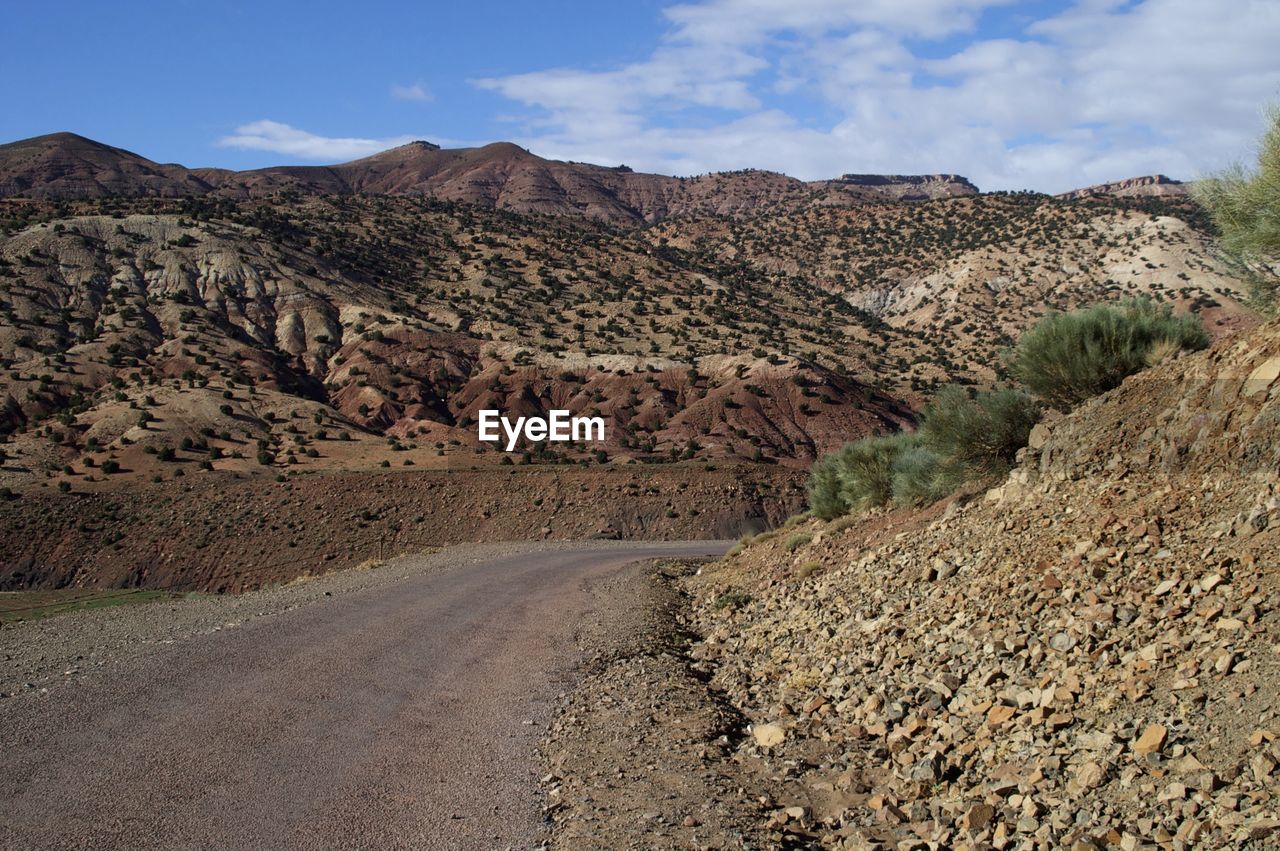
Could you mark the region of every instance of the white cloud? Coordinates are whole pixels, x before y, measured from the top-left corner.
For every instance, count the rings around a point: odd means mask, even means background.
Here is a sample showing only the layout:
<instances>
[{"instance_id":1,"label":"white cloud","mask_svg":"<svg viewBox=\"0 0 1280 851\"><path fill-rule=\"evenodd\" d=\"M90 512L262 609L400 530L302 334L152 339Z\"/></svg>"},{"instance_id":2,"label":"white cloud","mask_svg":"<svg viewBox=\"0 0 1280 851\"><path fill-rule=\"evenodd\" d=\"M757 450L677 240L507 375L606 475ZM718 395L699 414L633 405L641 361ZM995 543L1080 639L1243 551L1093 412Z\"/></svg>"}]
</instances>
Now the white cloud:
<instances>
[{"instance_id":1,"label":"white cloud","mask_svg":"<svg viewBox=\"0 0 1280 851\"><path fill-rule=\"evenodd\" d=\"M981 16L1006 0L706 0L669 7L663 12L673 27L646 60L607 71L562 68L476 81L530 109L519 143L545 155L682 173L756 166L816 179L849 171L964 172L984 188L1030 188L1055 191L1156 170L1189 179L1247 153L1261 126L1261 107L1280 95L1280 66L1273 57L1280 34L1280 5L1270 0L1081 0L1059 15L1028 23L1022 32L991 39L981 34ZM921 43L958 38L961 46L942 59L919 56Z\"/></svg>"},{"instance_id":2,"label":"white cloud","mask_svg":"<svg viewBox=\"0 0 1280 851\"><path fill-rule=\"evenodd\" d=\"M390 87L390 94L394 99L415 102L427 103L434 100L434 95L421 81L406 85L394 84Z\"/></svg>"},{"instance_id":3,"label":"white cloud","mask_svg":"<svg viewBox=\"0 0 1280 851\"><path fill-rule=\"evenodd\" d=\"M267 120L262 120L239 126L233 134L216 140L218 145L246 150L260 150L284 154L310 160L325 161L346 160L370 155L414 140L414 136L402 136L379 139L319 136L283 123Z\"/></svg>"},{"instance_id":4,"label":"white cloud","mask_svg":"<svg viewBox=\"0 0 1280 851\"><path fill-rule=\"evenodd\" d=\"M939 37L971 29L979 13L986 8L1013 4L1015 0L832 0L709 0L705 2L670 6L663 14L677 26L672 39L701 43L751 44L779 31L791 31L812 36L852 27L867 27L917 37Z\"/></svg>"}]
</instances>

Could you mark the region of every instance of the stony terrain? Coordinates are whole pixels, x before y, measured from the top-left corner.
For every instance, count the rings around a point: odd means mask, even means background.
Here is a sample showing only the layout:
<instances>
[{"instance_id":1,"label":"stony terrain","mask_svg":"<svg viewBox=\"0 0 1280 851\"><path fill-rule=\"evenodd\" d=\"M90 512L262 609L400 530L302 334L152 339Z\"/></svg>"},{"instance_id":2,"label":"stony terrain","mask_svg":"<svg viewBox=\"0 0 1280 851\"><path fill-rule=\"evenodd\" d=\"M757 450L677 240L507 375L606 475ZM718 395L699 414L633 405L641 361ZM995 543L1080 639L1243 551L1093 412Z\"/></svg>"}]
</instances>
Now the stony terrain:
<instances>
[{"instance_id":1,"label":"stony terrain","mask_svg":"<svg viewBox=\"0 0 1280 851\"><path fill-rule=\"evenodd\" d=\"M24 430L11 454L34 455L36 469L59 469L98 447L123 453L114 459L146 476L173 471L153 463L165 447L218 469L252 470L261 451L280 464L376 466L403 444L429 445L426 463L448 465L477 455L474 415L485 406L526 415L558 407L609 418L604 447L557 447L544 460L592 458L602 448L611 456L659 461L686 457L807 459L847 435L895 427L910 418L909 411L840 364L818 364L803 347L809 338L828 350L844 349L842 328L811 328L805 312L818 295L799 283L768 291L760 280L734 274L714 283L689 270L681 257L661 258L640 238L591 226L455 211L414 202L327 199L288 212L262 207L231 214L231 221L174 215L80 216L23 229L0 247L0 339L6 346L0 385L7 428Z\"/></svg>"},{"instance_id":2,"label":"stony terrain","mask_svg":"<svg viewBox=\"0 0 1280 851\"><path fill-rule=\"evenodd\" d=\"M1269 846L1280 840L1280 774L1280 582L1275 560L1280 548L1280 325L1273 323L1202 353L1175 358L1035 431L1021 465L999 486L916 512L901 510L831 523L804 521L758 539L690 582L701 641L692 652L714 670L713 684L752 724L740 755L766 760L770 778L784 785L773 823L823 847L1163 848Z\"/></svg>"},{"instance_id":3,"label":"stony terrain","mask_svg":"<svg viewBox=\"0 0 1280 851\"><path fill-rule=\"evenodd\" d=\"M1215 255L1213 229L1180 184L1160 175L1119 181L1053 197L979 192L960 176L854 175L808 183L756 170L679 179L539 158L510 144L449 151L422 141L341 166L232 172L161 164L66 133L0 146L0 588L165 588L239 592L465 540L647 539L746 537L730 557L678 582L674 566L642 584L634 574L604 582L597 594L643 601L623 612L603 604L577 637L597 655L545 740L547 810L559 847L1176 848L1280 844L1280 580L1280 324L1262 324L1243 307L1243 287ZM1172 358L1075 411L1041 423L1012 473L920 510L881 511L828 523L800 517L769 533L800 507L807 463L849 438L910 426L921 403L942 384L988 385L1002 377L1002 350L1045 312L1143 294L1198 313L1218 343L1210 351ZM486 407L527 415L559 408L607 418L602 445L528 446L509 456L475 440L475 416ZM5 681L56 682L66 657L33 643ZM179 607L202 630L206 611L257 605L258 596ZM140 614L99 612L75 623L128 624ZM362 582L360 572L324 577L322 583Z\"/></svg>"},{"instance_id":4,"label":"stony terrain","mask_svg":"<svg viewBox=\"0 0 1280 851\"><path fill-rule=\"evenodd\" d=\"M633 459L720 458L803 464L853 436L900 427L927 393L946 382L986 383L998 375L1001 350L1044 310L1146 293L1199 311L1217 334L1250 324L1239 286L1219 264L1193 208L982 196L918 204L818 210L803 218L687 219L642 232L614 230L579 221L519 217L403 199L323 198L288 204L213 207L200 202L91 202L74 209L18 203L8 207L11 236L0 242L0 426L15 433L5 485L62 474L75 486L109 460L145 479L174 474L176 461L241 472L402 464L405 445L428 447L413 462L441 466L500 460L476 441L473 418L483 406L534 414L557 406L608 418L605 446L550 447L531 460Z\"/></svg>"},{"instance_id":5,"label":"stony terrain","mask_svg":"<svg viewBox=\"0 0 1280 851\"><path fill-rule=\"evenodd\" d=\"M760 848L773 846L781 836L766 824L764 808L733 755L742 733L742 718L707 687L687 656L688 636L678 625L687 611L687 599L672 583L693 564L665 561L646 571L630 571L592 586L599 605L580 626L576 641L589 655L575 688L563 698L542 744L543 785L553 848Z\"/></svg>"},{"instance_id":6,"label":"stony terrain","mask_svg":"<svg viewBox=\"0 0 1280 851\"><path fill-rule=\"evenodd\" d=\"M994 194L918 205L877 205L848 209L816 209L795 217L668 221L650 231L661 241L690 251L702 266L742 262L763 275L804 278L823 291L840 292L847 303L879 322L870 335L869 381L880 381L897 397L914 403L947 382L987 384L1001 373L1001 352L1044 312L1137 296L1149 296L1198 313L1214 335L1242 329L1256 321L1242 303L1246 288L1215 256L1202 212L1184 199L1094 198L1068 202L1033 195Z\"/></svg>"}]
</instances>

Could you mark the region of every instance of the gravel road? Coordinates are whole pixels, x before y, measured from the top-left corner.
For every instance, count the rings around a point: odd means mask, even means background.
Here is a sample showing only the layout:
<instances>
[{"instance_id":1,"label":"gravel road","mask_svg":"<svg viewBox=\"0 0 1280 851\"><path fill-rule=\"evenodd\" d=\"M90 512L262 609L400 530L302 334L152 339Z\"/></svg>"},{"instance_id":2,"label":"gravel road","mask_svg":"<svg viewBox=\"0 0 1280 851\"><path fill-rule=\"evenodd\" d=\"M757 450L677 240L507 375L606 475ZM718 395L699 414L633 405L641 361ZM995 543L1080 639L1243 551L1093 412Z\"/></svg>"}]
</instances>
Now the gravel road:
<instances>
[{"instance_id":1,"label":"gravel road","mask_svg":"<svg viewBox=\"0 0 1280 851\"><path fill-rule=\"evenodd\" d=\"M590 586L641 559L719 554L726 543L683 544L491 545L402 558L378 570L329 576L297 586L228 598L80 613L0 630L6 665L0 720L0 842L4 847L81 848L299 847L529 848L545 838L534 768L535 745L558 695L572 684L580 654L575 632L594 604Z\"/></svg>"}]
</instances>

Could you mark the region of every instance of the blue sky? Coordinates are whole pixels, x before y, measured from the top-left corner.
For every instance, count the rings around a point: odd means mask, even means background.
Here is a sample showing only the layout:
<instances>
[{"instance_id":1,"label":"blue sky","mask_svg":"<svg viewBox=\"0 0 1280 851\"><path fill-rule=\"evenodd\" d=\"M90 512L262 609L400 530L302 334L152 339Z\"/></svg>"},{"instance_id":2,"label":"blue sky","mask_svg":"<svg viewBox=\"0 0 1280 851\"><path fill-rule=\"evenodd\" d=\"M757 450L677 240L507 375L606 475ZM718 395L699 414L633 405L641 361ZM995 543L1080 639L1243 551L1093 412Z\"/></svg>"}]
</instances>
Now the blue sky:
<instances>
[{"instance_id":1,"label":"blue sky","mask_svg":"<svg viewBox=\"0 0 1280 851\"><path fill-rule=\"evenodd\" d=\"M1030 188L1052 191L1153 171L1188 179L1250 154L1265 104L1280 97L1280 3L1275 0L725 0L654 2L293 3L74 2L6 4L0 15L7 40L0 60L9 108L0 117L0 139L9 140L66 129L166 162L239 168L348 160L417 137L453 146L508 139L547 156L684 174L747 167L770 168L809 179L849 172L961 172L985 188Z\"/></svg>"}]
</instances>

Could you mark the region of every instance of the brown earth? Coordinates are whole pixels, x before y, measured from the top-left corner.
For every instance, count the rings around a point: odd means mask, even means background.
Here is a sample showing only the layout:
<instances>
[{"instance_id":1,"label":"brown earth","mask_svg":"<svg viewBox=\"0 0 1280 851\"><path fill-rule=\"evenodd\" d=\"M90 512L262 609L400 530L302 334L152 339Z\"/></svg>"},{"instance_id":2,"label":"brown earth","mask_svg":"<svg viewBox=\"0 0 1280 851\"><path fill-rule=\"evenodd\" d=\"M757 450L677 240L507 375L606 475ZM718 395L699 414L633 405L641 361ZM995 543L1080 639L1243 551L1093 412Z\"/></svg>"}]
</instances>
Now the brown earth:
<instances>
[{"instance_id":1,"label":"brown earth","mask_svg":"<svg viewBox=\"0 0 1280 851\"><path fill-rule=\"evenodd\" d=\"M6 174L25 174L52 196L105 195L77 200L4 199L0 209L0 490L16 523L1 554L10 585L135 584L185 579L209 588L251 586L264 547L302 548L300 564L360 561L374 541L369 525L316 530L346 512L347 487L366 505L375 504L379 471L453 471L509 464L627 470L643 490L688 478L649 473L677 461L805 469L812 459L862 435L909 428L919 407L944 383L986 386L1001 380L1003 351L1045 311L1145 295L1198 313L1219 338L1253 324L1239 284L1217 258L1204 213L1186 199L1098 197L1073 201L1030 195L973 195L958 178L848 175L821 187L755 172L660 184L626 171L543 162L509 146L450 152L415 144L345 167L254 172L270 198L170 190L176 170L78 138L49 137L3 148ZM590 506L555 537L657 530L659 534L723 534L792 507L791 491L763 511L715 493L711 504L646 505L638 521L616 506ZM515 416L561 409L606 420L605 441L522 445L511 455L477 439L475 418L491 407ZM647 215L662 209L657 225L621 227L579 215L549 216L487 208L520 205L502 192L542 192L571 173ZM445 520L423 545L483 535L543 535L535 510L518 523ZM313 509L296 518L281 516L275 496L293 487ZM418 516L408 491L390 500L403 530ZM526 508L549 493L496 496L498 506ZM215 565L208 554L226 540L240 565ZM143 516L139 539L114 526L116 516ZM232 175L190 172L211 187ZM641 200L627 199L624 187L651 186ZM249 525L240 544L227 515ZM221 482L243 505L226 509ZM482 199L467 193L483 185L499 193ZM450 487L462 495L473 481L461 476ZM703 520L670 522L695 509Z\"/></svg>"},{"instance_id":2,"label":"brown earth","mask_svg":"<svg viewBox=\"0 0 1280 851\"><path fill-rule=\"evenodd\" d=\"M18 490L33 481L80 483L108 460L148 479L177 472L168 456L245 473L260 466L323 469L376 468L406 444L435 448L425 464L497 463L502 456L477 442L473 419L482 406L539 414L558 406L608 419L604 446L528 447L537 462L594 459L598 450L617 460L768 459L801 465L855 436L900 428L932 390L947 382L987 384L1000 377L1001 351L1045 310L1144 294L1198 312L1216 335L1251 324L1240 287L1215 258L1195 208L984 196L917 204L817 210L801 218L685 219L642 232L389 198L340 198L214 207L199 202L87 201L74 210L24 202L7 205L9 237L0 242L0 426L14 434L0 483Z\"/></svg>"},{"instance_id":3,"label":"brown earth","mask_svg":"<svg viewBox=\"0 0 1280 851\"><path fill-rule=\"evenodd\" d=\"M719 467L681 464L660 467L591 469L544 467L301 475L278 482L206 472L163 483L116 487L104 492L72 494L34 493L0 502L0 588L150 588L234 592L358 565L367 561L459 542L535 540L726 538L771 527L801 507L804 473L776 467L742 465Z\"/></svg>"},{"instance_id":4,"label":"brown earth","mask_svg":"<svg viewBox=\"0 0 1280 851\"><path fill-rule=\"evenodd\" d=\"M148 478L174 470L156 462L162 449L182 452L184 442L216 469L250 469L261 449L277 462L322 468L386 461L386 441L433 445L440 465L477 454L474 414L484 406L528 414L559 407L609 418L604 446L552 447L537 460L579 460L602 450L621 459L726 458L803 461L854 434L896 428L912 417L906 408L849 371L858 358L838 328L807 330L813 292L786 289L767 293L751 280L711 284L678 261L658 259L638 237L511 217L486 221L404 201L393 201L394 219L375 212L383 202L350 201L376 229L367 236L328 221L349 203L330 200L298 212L295 224L198 221L178 215L82 216L24 230L0 246L0 341L6 346L0 383L0 426L21 432L8 453L23 458L7 472L93 474L75 462L114 460ZM821 363L798 348L808 337L823 343L841 362ZM371 256L359 248L366 238L383 245ZM404 265L410 251L434 258ZM334 445L346 433L354 445Z\"/></svg>"},{"instance_id":5,"label":"brown earth","mask_svg":"<svg viewBox=\"0 0 1280 851\"><path fill-rule=\"evenodd\" d=\"M679 576L694 569L693 563L665 560L645 571L628 571L595 584L591 591L599 602L583 620L575 639L589 654L575 688L562 698L541 746L546 816L551 824L551 848L774 848L782 834L767 827L756 783L732 757L744 726L738 713L705 685L705 678L687 656L690 635L680 629L689 605L675 584ZM615 600L626 599L631 603L619 612Z\"/></svg>"}]
</instances>

